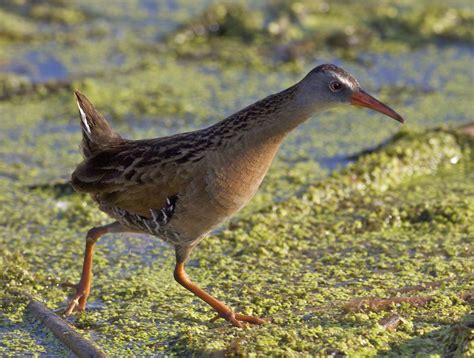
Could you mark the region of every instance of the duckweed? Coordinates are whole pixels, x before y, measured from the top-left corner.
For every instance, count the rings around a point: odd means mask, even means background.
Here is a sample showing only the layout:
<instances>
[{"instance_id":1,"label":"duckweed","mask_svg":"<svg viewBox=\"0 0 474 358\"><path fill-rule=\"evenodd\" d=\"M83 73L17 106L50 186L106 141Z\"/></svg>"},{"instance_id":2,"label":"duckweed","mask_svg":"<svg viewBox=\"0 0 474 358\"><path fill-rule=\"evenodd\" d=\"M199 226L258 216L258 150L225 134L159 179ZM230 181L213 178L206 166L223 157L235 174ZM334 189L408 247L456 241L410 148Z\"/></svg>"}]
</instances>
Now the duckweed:
<instances>
[{"instance_id":1,"label":"duckweed","mask_svg":"<svg viewBox=\"0 0 474 358\"><path fill-rule=\"evenodd\" d=\"M472 196L472 137L441 129L417 133L404 133L383 149L363 157L350 167L308 186L302 194L274 205L268 199L266 205L234 220L229 228L205 240L196 251L189 265L189 274L204 287L241 311L273 318L273 324L237 330L222 322L210 323L211 310L176 285L172 278L173 253L151 238L117 235L104 238L97 252L94 289L88 312L74 319L74 324L87 336L93 339L112 355L141 352L145 354L170 353L212 353L247 354L253 352L269 354L329 353L407 355L423 352L431 354L466 353L472 349L468 333L472 272L472 224L474 217L474 203ZM7 319L3 321L3 333L13 336L15 329L33 331L35 344L18 334L3 350L7 352L21 352L27 349L61 349L24 315L25 300L22 292L40 297L52 308L64 307L71 290L64 284L78 278L82 241L80 233L91 224L106 221L88 199L68 192L55 196L49 187L28 192L18 186L28 198L18 200L14 206L3 206L2 218L6 218L3 245L9 249L2 255L2 309ZM363 313L343 308L354 298L372 298L408 297L407 302ZM402 324L394 331L385 331L378 323L386 310L402 316ZM378 173L395 172L383 186ZM410 153L415 161L406 164L404 153ZM14 216L19 206L26 221ZM422 294L415 286L428 283ZM452 164L452 155L460 157L456 164ZM419 301L427 297L426 303L412 304Z\"/></svg>"},{"instance_id":2,"label":"duckweed","mask_svg":"<svg viewBox=\"0 0 474 358\"><path fill-rule=\"evenodd\" d=\"M174 251L156 239L138 235L109 235L100 240L95 258L94 281L88 312L69 319L81 332L112 356L218 354L227 355L474 356L472 333L472 244L474 215L473 138L456 128L472 120L473 74L466 70L472 63L472 9L467 1L439 2L403 1L393 5L370 0L364 8L356 1L215 2L180 0L173 2L119 0L109 7L105 1L9 1L0 4L0 287L0 355L47 354L68 357L68 352L51 334L24 312L30 294L60 313L65 307L80 274L85 232L92 226L107 223L109 219L85 196L74 193L68 184L69 174L79 161L80 129L71 91L73 87L85 92L118 131L132 138L159 136L209 125L258 99L292 84L317 63L334 61L353 72L364 87L401 112L409 122L401 132L395 122L360 109L319 114L289 136L252 204L197 247L187 267L190 277L239 312L272 318L271 324L237 330L222 321L210 322L212 310L180 287L173 278ZM387 315L397 315L400 323L392 330L382 325Z\"/></svg>"},{"instance_id":3,"label":"duckweed","mask_svg":"<svg viewBox=\"0 0 474 358\"><path fill-rule=\"evenodd\" d=\"M276 0L268 2L265 6L258 7L241 3L225 3L212 4L199 15L177 30L170 38L170 45L175 47L178 54L187 57L218 56L224 62L247 62L257 64L262 61L258 55L265 57L265 64L272 60L279 62L296 61L322 51L328 48L347 58L358 57L357 51L383 48L387 51L397 51L409 49L436 40L447 40L472 43L474 36L473 30L474 14L469 6L448 6L444 3L423 1L413 2L403 1L389 4L378 1L353 2L349 4L345 1L317 1L303 2L296 0ZM246 51L234 57L228 56L229 51L238 46L232 39L236 39L246 44Z\"/></svg>"}]
</instances>

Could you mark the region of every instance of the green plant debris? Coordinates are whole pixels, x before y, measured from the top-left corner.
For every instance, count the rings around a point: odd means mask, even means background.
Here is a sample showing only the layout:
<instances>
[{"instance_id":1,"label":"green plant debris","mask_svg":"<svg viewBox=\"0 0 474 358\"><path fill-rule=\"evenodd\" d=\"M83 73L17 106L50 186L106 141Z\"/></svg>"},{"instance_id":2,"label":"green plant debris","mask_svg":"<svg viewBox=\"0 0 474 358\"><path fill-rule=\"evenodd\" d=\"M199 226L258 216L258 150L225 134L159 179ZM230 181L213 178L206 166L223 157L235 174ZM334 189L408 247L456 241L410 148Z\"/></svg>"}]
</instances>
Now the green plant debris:
<instances>
[{"instance_id":1,"label":"green plant debris","mask_svg":"<svg viewBox=\"0 0 474 358\"><path fill-rule=\"evenodd\" d=\"M247 62L252 63L262 61L268 63L269 59L278 62L294 61L328 49L336 50L339 55L351 58L357 57L357 52L361 50L381 49L398 51L422 45L435 40L451 40L470 43L474 40L474 13L469 6L451 7L440 2L417 1L419 2L399 1L393 4L377 1L366 1L361 3L342 1L300 1L274 0L259 8L249 6L242 2L223 2L211 5L199 16L180 28L170 38L169 44L175 47L178 54L185 57L217 57L226 62ZM247 51L235 51L244 42ZM264 55L264 61L258 55Z\"/></svg>"},{"instance_id":2,"label":"green plant debris","mask_svg":"<svg viewBox=\"0 0 474 358\"><path fill-rule=\"evenodd\" d=\"M330 353L411 355L421 350L427 354L472 351L465 327L472 302L466 293L472 291L472 224L474 217L472 154L474 148L472 138L452 131L434 130L428 132L403 134L383 150L363 157L347 169L308 187L302 195L263 208L232 222L231 228L204 241L194 255L189 266L189 274L204 287L240 311L272 318L272 324L238 330L223 322L209 323L212 313L207 306L183 290L172 279L173 252L147 238L115 235L104 238L97 251L94 288L89 311L75 319L75 325L113 356L140 351L144 354L171 353L210 353L218 351L241 354L256 352L264 354ZM72 291L59 284L76 280L80 271L82 241L80 233L93 223L107 221L87 199L67 193L54 199L50 188L25 192L29 200L19 199L14 206L3 206L1 218L7 218L2 244L9 249L3 256L1 282L6 289L2 295L2 310L10 323L3 321L4 328L15 324L25 329L24 300L18 292L24 291L42 298L52 308L63 307ZM348 301L362 297L384 299L395 297L392 303L384 303L384 309L347 310ZM398 314L404 319L396 331L385 331L378 322L387 310ZM396 290L432 281L440 283L427 288L421 295L418 291L396 295ZM385 186L380 184L379 173L394 173ZM21 339L17 351L8 345L9 352L21 352L29 342ZM14 217L21 207L21 217ZM453 333L462 332L464 338Z\"/></svg>"},{"instance_id":3,"label":"green plant debris","mask_svg":"<svg viewBox=\"0 0 474 358\"><path fill-rule=\"evenodd\" d=\"M35 27L27 21L20 17L14 14L7 12L3 10L0 10L0 33L2 41L23 41L32 39L35 35Z\"/></svg>"},{"instance_id":4,"label":"green plant debris","mask_svg":"<svg viewBox=\"0 0 474 358\"><path fill-rule=\"evenodd\" d=\"M472 331L473 277L474 168L472 136L453 129L471 121L474 94L472 66L472 7L470 1L400 1L395 5L377 1L290 1L253 2L116 0L113 6L103 0L45 1L7 0L0 4L0 286L0 355L43 354L69 356L68 350L25 312L28 293L54 310L63 311L80 274L85 234L90 227L110 222L87 197L74 193L67 184L69 174L79 161L80 128L72 92L73 87L86 94L119 132L130 138L156 137L206 126L265 96L293 84L317 64L336 60L357 77L364 88L399 111L409 121L401 132L398 124L380 115L353 108L318 115L294 131L285 142L261 189L250 205L197 248L188 264L189 277L240 312L273 318L271 325L233 329L225 321L208 322L214 315L210 308L179 286L173 279L174 251L156 239L137 235L109 235L100 240L94 262L94 282L88 311L70 321L111 356L219 354L239 355L474 356ZM393 329L386 328L383 318L398 317ZM350 156L367 151L351 164Z\"/></svg>"}]
</instances>

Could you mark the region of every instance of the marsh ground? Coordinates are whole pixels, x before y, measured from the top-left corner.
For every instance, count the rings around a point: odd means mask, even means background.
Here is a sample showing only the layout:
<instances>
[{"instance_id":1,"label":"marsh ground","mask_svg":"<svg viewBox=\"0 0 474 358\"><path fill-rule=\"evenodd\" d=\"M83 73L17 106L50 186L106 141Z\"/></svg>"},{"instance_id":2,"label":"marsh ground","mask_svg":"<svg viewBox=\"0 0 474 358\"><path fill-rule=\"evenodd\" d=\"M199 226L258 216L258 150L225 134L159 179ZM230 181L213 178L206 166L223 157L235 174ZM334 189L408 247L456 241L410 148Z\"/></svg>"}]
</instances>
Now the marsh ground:
<instances>
[{"instance_id":1,"label":"marsh ground","mask_svg":"<svg viewBox=\"0 0 474 358\"><path fill-rule=\"evenodd\" d=\"M271 325L236 330L222 321L210 323L211 310L179 287L172 279L173 251L165 245L146 236L110 235L100 241L95 262L95 279L88 313L71 320L78 329L114 356L135 353L163 355L198 353L365 355L427 355L472 354L472 252L474 208L473 143L471 137L451 129L432 129L440 126L455 128L472 120L474 93L473 9L469 1L442 1L352 2L298 1L240 2L123 0L106 7L106 1L37 1L11 0L0 4L0 242L1 290L0 353L10 356L34 352L68 356L67 350L25 313L26 293L34 295L53 309L63 309L72 291L63 283L75 283L79 277L84 234L90 226L108 222L87 197L72 193L65 182L79 160L79 125L71 89L76 88L87 94L119 131L133 138L159 136L205 126L264 96L289 86L317 63L334 62L353 72L366 88L401 112L409 121L401 133L399 124L363 110L330 112L312 119L295 131L284 144L260 192L249 207L202 243L191 259L189 273L193 279L238 310L274 318ZM352 155L391 140L387 146L354 162ZM395 329L384 328L382 318L398 314L400 323ZM392 305L373 301L357 301L364 298L392 299Z\"/></svg>"}]
</instances>

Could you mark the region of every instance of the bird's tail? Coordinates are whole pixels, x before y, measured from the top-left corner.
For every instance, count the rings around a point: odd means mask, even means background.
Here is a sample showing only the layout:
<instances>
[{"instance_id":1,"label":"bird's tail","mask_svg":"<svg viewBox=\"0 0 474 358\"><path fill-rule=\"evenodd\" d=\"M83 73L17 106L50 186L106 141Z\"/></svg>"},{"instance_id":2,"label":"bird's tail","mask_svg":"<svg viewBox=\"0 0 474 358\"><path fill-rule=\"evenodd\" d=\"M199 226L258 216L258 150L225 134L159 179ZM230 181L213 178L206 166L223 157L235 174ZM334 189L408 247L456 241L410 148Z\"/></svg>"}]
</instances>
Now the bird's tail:
<instances>
[{"instance_id":1,"label":"bird's tail","mask_svg":"<svg viewBox=\"0 0 474 358\"><path fill-rule=\"evenodd\" d=\"M83 135L82 144L82 151L85 158L89 157L98 151L116 143L123 141L122 137L112 129L106 120L95 108L85 95L76 90L75 95L81 121L82 135Z\"/></svg>"}]
</instances>

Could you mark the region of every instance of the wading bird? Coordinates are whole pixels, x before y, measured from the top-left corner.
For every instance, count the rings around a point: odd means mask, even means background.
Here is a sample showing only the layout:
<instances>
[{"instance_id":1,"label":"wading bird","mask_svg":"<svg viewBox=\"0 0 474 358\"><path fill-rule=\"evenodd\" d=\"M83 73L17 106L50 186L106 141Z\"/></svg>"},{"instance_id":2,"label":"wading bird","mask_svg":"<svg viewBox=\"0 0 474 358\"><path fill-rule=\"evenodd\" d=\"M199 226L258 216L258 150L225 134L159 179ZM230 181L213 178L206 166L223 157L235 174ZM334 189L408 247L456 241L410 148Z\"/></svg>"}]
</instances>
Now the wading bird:
<instances>
[{"instance_id":1,"label":"wading bird","mask_svg":"<svg viewBox=\"0 0 474 358\"><path fill-rule=\"evenodd\" d=\"M335 65L325 64L314 68L300 82L281 92L269 96L249 106L208 128L161 138L140 140L131 140L123 138L111 128L106 120L83 94L75 92L82 128L82 150L84 158L72 174L72 184L75 190L91 194L94 200L114 221L107 225L93 228L87 233L85 253L82 273L75 295L66 309L66 315L85 309L91 286L93 250L98 239L104 234L124 232L146 233L158 237L174 246L176 254L174 277L178 283L210 305L218 315L239 328L244 323L261 324L266 321L260 318L233 312L231 308L209 294L189 279L184 268L185 263L192 251L202 239L222 222L242 209L255 194L283 140L296 127L314 114L330 108L347 104L366 107L378 111L403 123L403 118L393 110L362 90L358 82L348 73Z\"/></svg>"}]
</instances>

